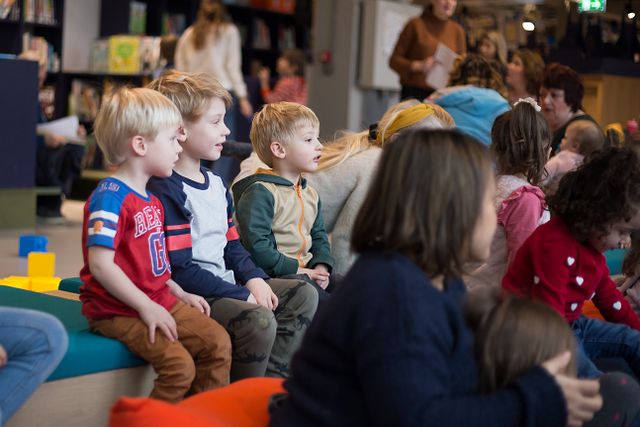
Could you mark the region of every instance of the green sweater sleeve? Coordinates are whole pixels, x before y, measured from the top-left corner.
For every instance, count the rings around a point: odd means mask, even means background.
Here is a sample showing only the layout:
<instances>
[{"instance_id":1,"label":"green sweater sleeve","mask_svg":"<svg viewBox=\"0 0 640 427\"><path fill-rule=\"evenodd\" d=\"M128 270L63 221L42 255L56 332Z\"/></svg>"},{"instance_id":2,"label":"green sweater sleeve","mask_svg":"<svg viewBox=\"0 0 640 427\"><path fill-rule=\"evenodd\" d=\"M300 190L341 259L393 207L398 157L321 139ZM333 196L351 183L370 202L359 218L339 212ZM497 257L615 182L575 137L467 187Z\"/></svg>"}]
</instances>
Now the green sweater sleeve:
<instances>
[{"instance_id":1,"label":"green sweater sleeve","mask_svg":"<svg viewBox=\"0 0 640 427\"><path fill-rule=\"evenodd\" d=\"M248 250L256 264L272 277L277 277L285 275L296 274L299 265L297 260L286 256L277 250L276 241L272 231L272 225L274 213L274 197L263 185L258 184L250 185L239 198L236 208L236 217L243 246Z\"/></svg>"},{"instance_id":2,"label":"green sweater sleeve","mask_svg":"<svg viewBox=\"0 0 640 427\"><path fill-rule=\"evenodd\" d=\"M315 265L324 264L328 266L330 271L333 268L334 260L330 252L330 246L324 224L323 217L321 211L321 202L318 200L318 213L311 230L312 245L310 251L313 256L308 265L309 268L314 268Z\"/></svg>"}]
</instances>

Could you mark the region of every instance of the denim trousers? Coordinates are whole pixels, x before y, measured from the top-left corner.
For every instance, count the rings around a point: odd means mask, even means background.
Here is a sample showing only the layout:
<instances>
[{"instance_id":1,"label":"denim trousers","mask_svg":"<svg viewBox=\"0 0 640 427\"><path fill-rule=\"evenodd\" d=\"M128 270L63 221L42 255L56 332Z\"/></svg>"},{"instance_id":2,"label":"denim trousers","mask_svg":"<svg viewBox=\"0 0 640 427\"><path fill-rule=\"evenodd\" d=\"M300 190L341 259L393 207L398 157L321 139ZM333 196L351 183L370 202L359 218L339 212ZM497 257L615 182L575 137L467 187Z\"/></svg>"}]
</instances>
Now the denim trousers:
<instances>
[{"instance_id":1,"label":"denim trousers","mask_svg":"<svg viewBox=\"0 0 640 427\"><path fill-rule=\"evenodd\" d=\"M46 313L31 310L5 307L0 307L0 344L4 349L7 355L6 365L0 366L0 425L4 425L37 388L53 371L62 359L67 349L68 339L65 329L58 319Z\"/></svg>"},{"instance_id":2,"label":"denim trousers","mask_svg":"<svg viewBox=\"0 0 640 427\"><path fill-rule=\"evenodd\" d=\"M618 357L625 360L637 378L640 378L640 332L623 324L613 323L597 319L582 316L570 324L572 330L577 340L577 351L578 376L584 378L595 378L601 376L602 372L596 367L592 360Z\"/></svg>"}]
</instances>

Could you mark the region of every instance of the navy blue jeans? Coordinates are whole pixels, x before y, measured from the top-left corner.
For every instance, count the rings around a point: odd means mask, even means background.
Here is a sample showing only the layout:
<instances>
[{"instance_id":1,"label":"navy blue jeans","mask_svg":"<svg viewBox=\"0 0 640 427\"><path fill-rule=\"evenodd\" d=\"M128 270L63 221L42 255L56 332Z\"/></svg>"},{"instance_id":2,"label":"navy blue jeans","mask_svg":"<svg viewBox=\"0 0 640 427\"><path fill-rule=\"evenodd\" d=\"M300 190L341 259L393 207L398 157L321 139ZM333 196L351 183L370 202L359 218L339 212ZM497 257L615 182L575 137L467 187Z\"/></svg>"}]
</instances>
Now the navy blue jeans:
<instances>
[{"instance_id":1,"label":"navy blue jeans","mask_svg":"<svg viewBox=\"0 0 640 427\"><path fill-rule=\"evenodd\" d=\"M577 358L578 366L578 376L584 378L595 378L601 376L602 372L593 363L594 359L619 357L626 361L636 377L640 379L640 331L630 328L629 326L581 316L578 320L572 322L570 326L577 340L578 350Z\"/></svg>"},{"instance_id":2,"label":"navy blue jeans","mask_svg":"<svg viewBox=\"0 0 640 427\"><path fill-rule=\"evenodd\" d=\"M6 365L0 366L0 426L4 424L20 407L52 372L57 366L66 352L68 341L66 331L58 319L46 313L23 309L0 307L0 344L4 349L7 355Z\"/></svg>"}]
</instances>

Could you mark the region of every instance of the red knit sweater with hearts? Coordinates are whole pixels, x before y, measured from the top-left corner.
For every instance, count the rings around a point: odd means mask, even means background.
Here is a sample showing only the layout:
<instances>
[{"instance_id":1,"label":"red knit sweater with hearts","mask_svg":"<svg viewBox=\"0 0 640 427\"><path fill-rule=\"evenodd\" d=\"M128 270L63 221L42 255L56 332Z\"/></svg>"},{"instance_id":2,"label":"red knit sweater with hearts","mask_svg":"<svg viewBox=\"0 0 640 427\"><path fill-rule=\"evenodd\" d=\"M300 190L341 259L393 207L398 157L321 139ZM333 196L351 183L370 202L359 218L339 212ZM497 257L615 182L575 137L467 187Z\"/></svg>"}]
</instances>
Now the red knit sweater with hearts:
<instances>
[{"instance_id":1,"label":"red knit sweater with hearts","mask_svg":"<svg viewBox=\"0 0 640 427\"><path fill-rule=\"evenodd\" d=\"M522 296L531 297L545 302L565 317L568 322L576 321L581 314L583 303L591 298L595 305L601 312L605 319L611 322L625 324L640 331L640 321L610 278L608 269L604 256L588 244L581 243L574 238L560 218L556 217L537 228L519 249L502 282L503 289Z\"/></svg>"}]
</instances>

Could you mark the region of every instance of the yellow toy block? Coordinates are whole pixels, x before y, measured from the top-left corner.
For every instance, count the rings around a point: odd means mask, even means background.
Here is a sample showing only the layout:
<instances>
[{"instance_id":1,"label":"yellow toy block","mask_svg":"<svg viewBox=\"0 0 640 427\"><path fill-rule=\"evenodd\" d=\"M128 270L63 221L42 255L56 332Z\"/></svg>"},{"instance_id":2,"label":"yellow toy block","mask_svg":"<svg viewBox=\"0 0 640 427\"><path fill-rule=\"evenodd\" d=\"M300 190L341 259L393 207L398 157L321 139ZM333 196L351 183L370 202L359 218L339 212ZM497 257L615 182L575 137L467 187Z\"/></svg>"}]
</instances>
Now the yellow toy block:
<instances>
[{"instance_id":1,"label":"yellow toy block","mask_svg":"<svg viewBox=\"0 0 640 427\"><path fill-rule=\"evenodd\" d=\"M30 277L30 290L36 292L45 292L59 289L58 288L59 282L61 281L61 277Z\"/></svg>"},{"instance_id":2,"label":"yellow toy block","mask_svg":"<svg viewBox=\"0 0 640 427\"><path fill-rule=\"evenodd\" d=\"M30 252L28 255L28 264L27 268L28 272L28 277L53 277L55 274L55 253L49 252L45 253L39 252Z\"/></svg>"},{"instance_id":3,"label":"yellow toy block","mask_svg":"<svg viewBox=\"0 0 640 427\"><path fill-rule=\"evenodd\" d=\"M28 277L18 276L10 276L0 279L0 284L3 285L21 289L28 290L30 289L30 280Z\"/></svg>"}]
</instances>

